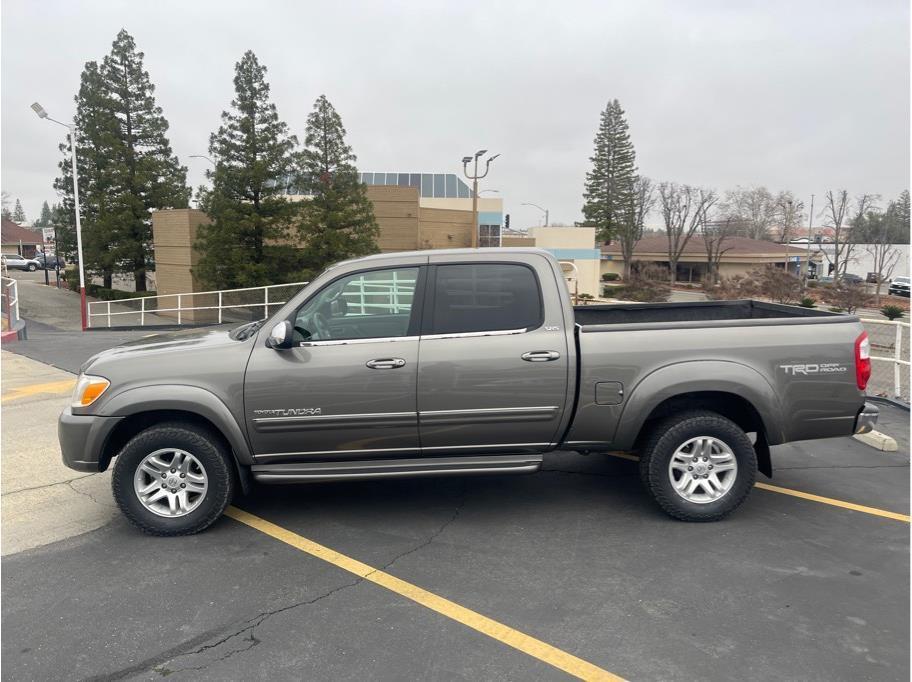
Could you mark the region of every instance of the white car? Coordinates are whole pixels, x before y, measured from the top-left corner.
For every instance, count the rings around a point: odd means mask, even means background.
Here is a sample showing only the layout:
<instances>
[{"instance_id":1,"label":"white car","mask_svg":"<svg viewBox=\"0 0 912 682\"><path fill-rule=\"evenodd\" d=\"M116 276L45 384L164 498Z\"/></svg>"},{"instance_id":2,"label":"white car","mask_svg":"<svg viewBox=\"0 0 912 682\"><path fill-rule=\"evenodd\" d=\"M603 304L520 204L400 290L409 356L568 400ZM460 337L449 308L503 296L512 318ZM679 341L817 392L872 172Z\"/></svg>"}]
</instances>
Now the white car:
<instances>
[{"instance_id":1,"label":"white car","mask_svg":"<svg viewBox=\"0 0 912 682\"><path fill-rule=\"evenodd\" d=\"M18 254L2 254L2 261L4 266L9 269L17 269L25 271L34 271L41 267L38 261L34 259L28 259Z\"/></svg>"}]
</instances>

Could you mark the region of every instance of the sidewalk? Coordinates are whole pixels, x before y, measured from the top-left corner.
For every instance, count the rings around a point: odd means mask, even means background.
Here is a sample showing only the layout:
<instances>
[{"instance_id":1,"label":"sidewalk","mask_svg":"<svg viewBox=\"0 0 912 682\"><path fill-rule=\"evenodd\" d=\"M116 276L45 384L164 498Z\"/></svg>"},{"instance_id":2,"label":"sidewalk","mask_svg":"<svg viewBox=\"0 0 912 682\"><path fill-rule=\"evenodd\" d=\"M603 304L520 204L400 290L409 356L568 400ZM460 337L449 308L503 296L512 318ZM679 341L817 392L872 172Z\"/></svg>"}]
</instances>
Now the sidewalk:
<instances>
[{"instance_id":1,"label":"sidewalk","mask_svg":"<svg viewBox=\"0 0 912 682\"><path fill-rule=\"evenodd\" d=\"M102 526L117 514L110 490L110 473L88 474L68 469L62 464L56 429L57 417L69 402L75 378L72 374L6 351L0 351L2 370L2 482L0 486L0 509L3 519L1 555L6 556L87 532Z\"/></svg>"}]
</instances>

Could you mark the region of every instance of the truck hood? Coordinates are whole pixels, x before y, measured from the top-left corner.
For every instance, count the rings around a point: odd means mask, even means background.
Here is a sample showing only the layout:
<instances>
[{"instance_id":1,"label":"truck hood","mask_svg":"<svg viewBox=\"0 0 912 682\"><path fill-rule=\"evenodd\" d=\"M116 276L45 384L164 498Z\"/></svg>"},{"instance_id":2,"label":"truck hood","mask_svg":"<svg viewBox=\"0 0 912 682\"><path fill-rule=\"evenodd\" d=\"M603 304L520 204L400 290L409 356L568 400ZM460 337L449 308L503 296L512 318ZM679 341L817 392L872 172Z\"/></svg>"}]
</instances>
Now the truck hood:
<instances>
[{"instance_id":1,"label":"truck hood","mask_svg":"<svg viewBox=\"0 0 912 682\"><path fill-rule=\"evenodd\" d=\"M153 334L143 338L127 342L115 347L101 352L88 359L80 368L81 372L88 371L91 366L99 361L128 361L156 354L163 354L181 351L211 349L229 345L234 345L244 343L230 338L229 331L209 329L205 330L183 330L167 333Z\"/></svg>"}]
</instances>

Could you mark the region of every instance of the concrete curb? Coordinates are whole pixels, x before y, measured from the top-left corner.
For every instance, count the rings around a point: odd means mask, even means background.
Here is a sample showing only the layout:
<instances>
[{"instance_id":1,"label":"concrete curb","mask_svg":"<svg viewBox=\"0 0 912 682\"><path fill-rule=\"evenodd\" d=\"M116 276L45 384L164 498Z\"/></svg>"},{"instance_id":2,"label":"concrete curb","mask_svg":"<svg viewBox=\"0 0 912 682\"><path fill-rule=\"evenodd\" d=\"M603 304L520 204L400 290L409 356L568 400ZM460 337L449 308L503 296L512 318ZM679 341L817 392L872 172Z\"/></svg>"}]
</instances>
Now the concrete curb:
<instances>
[{"instance_id":1,"label":"concrete curb","mask_svg":"<svg viewBox=\"0 0 912 682\"><path fill-rule=\"evenodd\" d=\"M857 440L877 450L885 452L895 452L898 448L896 440L886 434L879 432L875 430L864 434L857 434L852 436Z\"/></svg>"}]
</instances>

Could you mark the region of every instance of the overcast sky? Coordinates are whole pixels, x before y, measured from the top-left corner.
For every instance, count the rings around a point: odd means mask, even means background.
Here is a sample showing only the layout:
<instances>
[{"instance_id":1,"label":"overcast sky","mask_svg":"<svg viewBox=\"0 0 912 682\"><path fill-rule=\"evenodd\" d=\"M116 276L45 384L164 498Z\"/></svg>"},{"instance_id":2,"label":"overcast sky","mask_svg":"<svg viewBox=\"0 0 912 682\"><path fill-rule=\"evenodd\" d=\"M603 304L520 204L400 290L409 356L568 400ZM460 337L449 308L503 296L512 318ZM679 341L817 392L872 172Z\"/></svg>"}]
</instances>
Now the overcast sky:
<instances>
[{"instance_id":1,"label":"overcast sky","mask_svg":"<svg viewBox=\"0 0 912 682\"><path fill-rule=\"evenodd\" d=\"M792 190L806 202L833 187L893 197L909 185L909 4L907 0L799 1L547 2L395 2L165 1L117 2L2 0L2 187L34 220L43 200L56 201L53 185L64 130L37 118L28 107L35 100L60 120L71 120L83 63L103 59L120 28L127 28L138 44L170 128L171 143L194 187L204 181L205 161L187 157L207 152L208 138L231 99L234 63L250 48L265 66L279 114L302 140L306 117L316 97L325 93L342 117L362 171L460 172L460 158L483 147L501 154L481 188L498 189L515 228L538 224L538 211L519 204L531 201L550 209L552 223L579 220L584 177L600 112L611 97L619 99L627 114L641 174L721 189L745 184Z\"/></svg>"}]
</instances>

